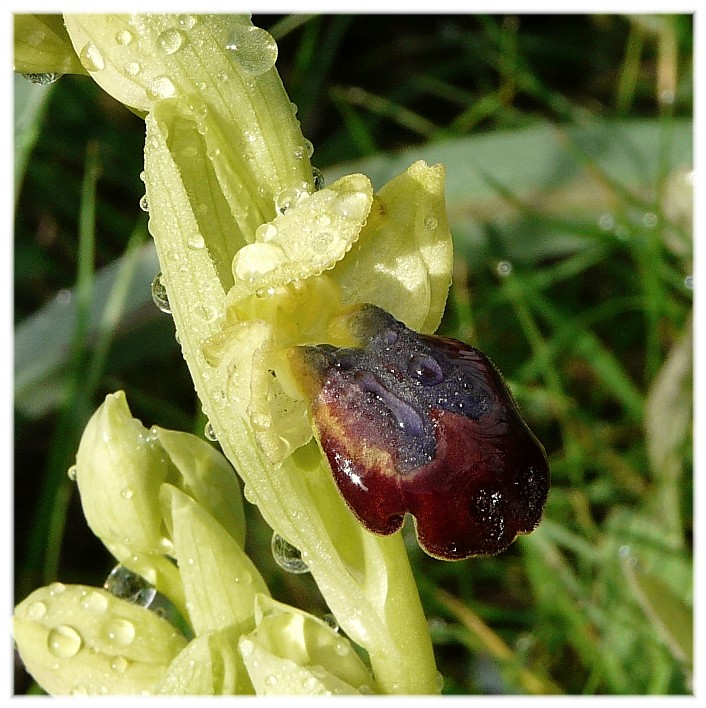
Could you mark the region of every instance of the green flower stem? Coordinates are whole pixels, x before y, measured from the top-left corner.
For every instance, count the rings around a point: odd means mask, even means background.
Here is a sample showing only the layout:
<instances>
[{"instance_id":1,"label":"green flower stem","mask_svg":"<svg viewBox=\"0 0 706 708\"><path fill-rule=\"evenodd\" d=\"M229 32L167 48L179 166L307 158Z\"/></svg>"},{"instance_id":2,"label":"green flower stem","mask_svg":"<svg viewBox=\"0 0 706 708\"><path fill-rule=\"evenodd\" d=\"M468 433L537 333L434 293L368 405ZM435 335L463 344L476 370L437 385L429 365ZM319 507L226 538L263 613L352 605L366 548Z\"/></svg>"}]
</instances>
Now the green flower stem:
<instances>
[{"instance_id":1,"label":"green flower stem","mask_svg":"<svg viewBox=\"0 0 706 708\"><path fill-rule=\"evenodd\" d=\"M437 693L436 670L430 638L401 536L378 538L366 532L354 519L337 493L319 449L312 442L278 465L271 464L259 448L253 430L228 398L222 370L208 363L203 352L204 342L224 332L227 292L233 284L231 265L234 254L246 243L252 243L257 226L275 217L275 199L285 189L307 189L312 181L305 143L271 57L272 44L245 17L149 15L139 16L85 15L66 17L68 33L84 66L103 88L130 107L146 114L145 179L150 210L150 223L181 347L199 396L223 450L243 478L249 498L256 502L270 526L300 550L340 626L369 653L378 691L385 693ZM242 38L254 42L251 52L235 58L228 45L240 47Z\"/></svg>"}]
</instances>

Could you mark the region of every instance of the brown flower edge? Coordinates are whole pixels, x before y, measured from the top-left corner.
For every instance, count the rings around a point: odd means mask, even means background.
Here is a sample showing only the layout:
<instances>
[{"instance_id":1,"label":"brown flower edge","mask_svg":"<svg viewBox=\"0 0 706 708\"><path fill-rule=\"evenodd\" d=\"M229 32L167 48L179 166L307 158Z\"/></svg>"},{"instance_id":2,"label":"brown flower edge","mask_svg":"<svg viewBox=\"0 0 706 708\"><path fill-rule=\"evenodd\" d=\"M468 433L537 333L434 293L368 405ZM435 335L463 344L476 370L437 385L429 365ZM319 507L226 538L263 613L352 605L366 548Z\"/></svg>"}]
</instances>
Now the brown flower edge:
<instances>
[{"instance_id":1,"label":"brown flower edge","mask_svg":"<svg viewBox=\"0 0 706 708\"><path fill-rule=\"evenodd\" d=\"M531 532L541 519L549 488L549 467L544 449L523 420L502 376L482 352L457 340L418 334L375 305L355 307L346 320L359 345L353 348L341 348L326 344L293 348L290 352L292 367L311 400L311 412L318 440L329 462L336 485L349 507L369 532L386 535L401 528L406 512L414 516L419 544L429 555L450 561L503 552L518 535Z\"/></svg>"}]
</instances>

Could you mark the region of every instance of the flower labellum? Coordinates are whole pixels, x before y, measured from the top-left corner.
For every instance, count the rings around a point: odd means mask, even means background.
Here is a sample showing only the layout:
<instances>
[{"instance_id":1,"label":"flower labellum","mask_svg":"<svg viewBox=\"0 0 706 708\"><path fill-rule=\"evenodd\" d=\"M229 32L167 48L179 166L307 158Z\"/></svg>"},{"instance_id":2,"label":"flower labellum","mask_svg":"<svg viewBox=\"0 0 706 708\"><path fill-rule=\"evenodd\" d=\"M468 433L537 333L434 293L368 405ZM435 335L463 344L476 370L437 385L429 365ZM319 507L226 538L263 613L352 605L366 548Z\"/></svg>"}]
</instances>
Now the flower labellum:
<instances>
[{"instance_id":1,"label":"flower labellum","mask_svg":"<svg viewBox=\"0 0 706 708\"><path fill-rule=\"evenodd\" d=\"M311 409L317 436L332 469L335 482L348 505L369 531L387 535L400 529L407 511L415 518L419 543L429 555L450 560L497 553L508 547L518 534L531 532L540 521L549 486L549 467L543 447L525 424L502 377L483 353L456 340L416 333L375 305L362 305L348 314L346 324L359 344L354 348L340 348L325 344L292 348L290 356L296 376L312 401Z\"/></svg>"}]
</instances>

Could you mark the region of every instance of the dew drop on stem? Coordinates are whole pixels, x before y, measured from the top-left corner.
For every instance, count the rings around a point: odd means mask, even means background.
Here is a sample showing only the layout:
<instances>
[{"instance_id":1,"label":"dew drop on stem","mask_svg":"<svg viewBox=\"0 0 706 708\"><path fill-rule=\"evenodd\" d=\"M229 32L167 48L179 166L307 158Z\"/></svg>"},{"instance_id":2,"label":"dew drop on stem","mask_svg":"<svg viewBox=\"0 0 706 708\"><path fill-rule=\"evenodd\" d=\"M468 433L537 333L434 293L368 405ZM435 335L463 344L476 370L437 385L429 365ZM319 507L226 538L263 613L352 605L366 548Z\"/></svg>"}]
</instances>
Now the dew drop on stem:
<instances>
[{"instance_id":1,"label":"dew drop on stem","mask_svg":"<svg viewBox=\"0 0 706 708\"><path fill-rule=\"evenodd\" d=\"M167 314L171 314L171 309L166 288L163 281L161 272L159 272L152 281L151 288L152 299L157 307L163 312Z\"/></svg>"},{"instance_id":2,"label":"dew drop on stem","mask_svg":"<svg viewBox=\"0 0 706 708\"><path fill-rule=\"evenodd\" d=\"M300 551L275 532L272 537L271 548L274 559L279 566L286 571L293 574L301 574L309 572L307 564L302 560Z\"/></svg>"},{"instance_id":3,"label":"dew drop on stem","mask_svg":"<svg viewBox=\"0 0 706 708\"><path fill-rule=\"evenodd\" d=\"M48 85L57 81L62 75L61 73L53 72L48 72L44 73L25 73L21 75L31 83L38 85Z\"/></svg>"}]
</instances>

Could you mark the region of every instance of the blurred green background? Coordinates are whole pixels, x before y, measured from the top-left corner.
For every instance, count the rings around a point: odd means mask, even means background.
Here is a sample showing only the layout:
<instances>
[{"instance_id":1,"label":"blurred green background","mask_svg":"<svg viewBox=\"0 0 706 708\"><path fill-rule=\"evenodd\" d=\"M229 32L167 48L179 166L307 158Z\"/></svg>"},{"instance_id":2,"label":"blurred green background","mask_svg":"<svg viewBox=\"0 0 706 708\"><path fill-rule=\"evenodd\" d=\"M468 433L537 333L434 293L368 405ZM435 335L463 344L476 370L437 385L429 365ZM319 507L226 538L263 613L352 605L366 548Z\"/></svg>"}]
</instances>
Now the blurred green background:
<instances>
[{"instance_id":1,"label":"blurred green background","mask_svg":"<svg viewBox=\"0 0 706 708\"><path fill-rule=\"evenodd\" d=\"M507 377L528 422L547 449L554 478L545 517L539 528L497 557L445 564L421 553L408 526L409 550L447 694L683 694L692 692L692 183L693 18L689 15L417 16L413 15L253 16L254 23L270 30L279 43L279 71L327 181L352 170L367 172L377 187L418 158L446 164L449 217L456 247L454 282L440 333L467 341L486 352ZM140 207L144 124L85 77L67 76L47 87L15 77L15 600L53 579L102 585L114 561L85 525L74 483L67 476L86 419L109 391L125 389L133 414L147 424L203 433L205 422L174 336L173 323L151 302L150 283L158 268ZM249 504L248 549L276 597L322 616L328 611L310 576L285 574L271 559L269 529ZM16 665L16 693L38 691L20 665Z\"/></svg>"}]
</instances>

